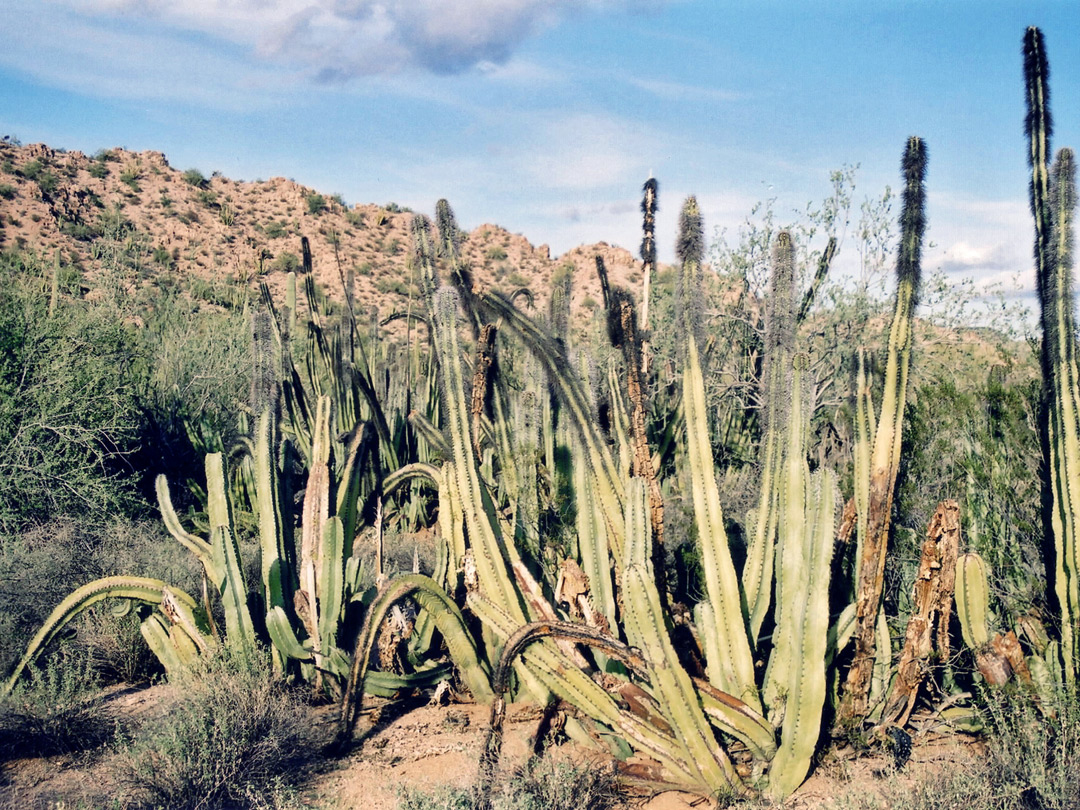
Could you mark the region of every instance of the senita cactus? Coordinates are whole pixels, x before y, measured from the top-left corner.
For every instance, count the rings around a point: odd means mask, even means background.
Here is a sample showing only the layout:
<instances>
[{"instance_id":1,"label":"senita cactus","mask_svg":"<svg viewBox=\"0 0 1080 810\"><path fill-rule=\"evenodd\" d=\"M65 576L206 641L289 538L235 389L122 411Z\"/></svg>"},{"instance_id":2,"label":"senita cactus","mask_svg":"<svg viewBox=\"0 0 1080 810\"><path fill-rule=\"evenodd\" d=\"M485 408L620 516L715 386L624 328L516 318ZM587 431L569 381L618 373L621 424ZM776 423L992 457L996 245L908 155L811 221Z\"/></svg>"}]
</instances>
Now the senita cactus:
<instances>
[{"instance_id":1,"label":"senita cactus","mask_svg":"<svg viewBox=\"0 0 1080 810\"><path fill-rule=\"evenodd\" d=\"M895 484L899 468L908 372L913 341L912 330L921 277L921 254L925 220L924 212L926 159L926 148L921 138L913 137L908 140L902 163L905 184L900 222L901 235L897 261L897 284L896 301L890 333L883 395L871 452L866 506L859 514L860 556L856 563L857 571L855 651L846 681L846 689L841 714L846 717L863 717L867 714L876 656L888 661L889 650L877 650L885 560Z\"/></svg>"},{"instance_id":2,"label":"senita cactus","mask_svg":"<svg viewBox=\"0 0 1080 810\"><path fill-rule=\"evenodd\" d=\"M1054 548L1054 586L1061 617L1061 656L1066 684L1074 690L1080 659L1076 626L1080 616L1080 594L1078 533L1080 477L1080 375L1077 368L1074 306L1072 295L1072 219L1075 206L1075 169L1073 151L1061 149L1052 167L1048 166L1052 128L1049 104L1048 65L1042 32L1031 26L1024 37L1024 68L1027 102L1026 129L1030 172L1030 204L1035 226L1034 254L1043 334L1041 357L1043 381L1041 429L1045 464L1048 475L1044 483L1044 504Z\"/></svg>"}]
</instances>

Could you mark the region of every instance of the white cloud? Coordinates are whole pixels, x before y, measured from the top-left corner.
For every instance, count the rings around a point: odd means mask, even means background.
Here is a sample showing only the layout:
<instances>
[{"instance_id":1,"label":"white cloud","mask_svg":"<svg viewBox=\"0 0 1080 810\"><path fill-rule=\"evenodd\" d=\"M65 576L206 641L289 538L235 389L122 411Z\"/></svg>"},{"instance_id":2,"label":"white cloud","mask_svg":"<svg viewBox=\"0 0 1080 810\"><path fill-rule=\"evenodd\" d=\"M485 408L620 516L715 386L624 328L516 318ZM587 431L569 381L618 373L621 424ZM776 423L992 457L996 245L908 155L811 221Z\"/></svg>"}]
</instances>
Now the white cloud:
<instances>
[{"instance_id":1,"label":"white cloud","mask_svg":"<svg viewBox=\"0 0 1080 810\"><path fill-rule=\"evenodd\" d=\"M636 0L456 0L450 4L444 0L184 0L51 0L84 15L105 15L118 20L151 20L160 25L200 33L237 44L269 62L289 66L325 81L344 80L355 76L389 74L416 69L438 73L457 73L479 66L504 64L523 41L564 17L584 11L624 11L655 4Z\"/></svg>"},{"instance_id":2,"label":"white cloud","mask_svg":"<svg viewBox=\"0 0 1080 810\"><path fill-rule=\"evenodd\" d=\"M1004 283L1010 287L1017 279L1024 289L1032 289L1034 282L1031 248L1032 240L1032 224L1026 201L1022 198L1002 200L988 200L969 195L940 193L932 197L929 218L931 225L930 236L933 243L924 259L924 266L939 268L952 278L972 278L979 289Z\"/></svg>"}]
</instances>

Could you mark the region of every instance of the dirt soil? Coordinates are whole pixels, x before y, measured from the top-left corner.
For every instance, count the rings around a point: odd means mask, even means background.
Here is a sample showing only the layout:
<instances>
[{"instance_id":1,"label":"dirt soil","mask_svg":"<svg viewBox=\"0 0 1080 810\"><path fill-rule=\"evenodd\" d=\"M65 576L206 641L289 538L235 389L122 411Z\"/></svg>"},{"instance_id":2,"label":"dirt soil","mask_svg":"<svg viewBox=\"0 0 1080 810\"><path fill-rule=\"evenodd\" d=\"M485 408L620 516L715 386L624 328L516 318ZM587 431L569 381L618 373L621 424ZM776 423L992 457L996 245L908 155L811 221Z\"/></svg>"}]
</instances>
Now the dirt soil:
<instances>
[{"instance_id":1,"label":"dirt soil","mask_svg":"<svg viewBox=\"0 0 1080 810\"><path fill-rule=\"evenodd\" d=\"M401 788L429 789L441 786L467 786L474 780L488 719L488 707L474 704L420 705L405 709L385 702L364 709L352 750L337 759L318 760L302 782L301 797L304 805L321 810L395 810ZM847 797L881 797L880 807L888 808L885 791L915 782L945 768L964 768L978 753L980 744L960 735L928 735L916 741L910 762L899 772L888 754L831 751L824 754L805 784L782 806L800 810L835 807ZM114 755L107 747L87 753L10 761L0 768L0 809L124 808L124 787L116 783ZM104 705L109 714L127 726L168 711L171 704L170 686L158 685L144 688L114 687L108 691ZM528 757L540 714L535 706L514 704L507 709L502 767L508 770L521 766ZM713 806L708 799L674 791L654 795L634 794L627 797L627 806L647 810L683 810ZM603 755L568 743L554 748L554 755L571 761L611 768L611 761ZM313 739L329 741L333 737L337 707L327 706L312 709Z\"/></svg>"}]
</instances>

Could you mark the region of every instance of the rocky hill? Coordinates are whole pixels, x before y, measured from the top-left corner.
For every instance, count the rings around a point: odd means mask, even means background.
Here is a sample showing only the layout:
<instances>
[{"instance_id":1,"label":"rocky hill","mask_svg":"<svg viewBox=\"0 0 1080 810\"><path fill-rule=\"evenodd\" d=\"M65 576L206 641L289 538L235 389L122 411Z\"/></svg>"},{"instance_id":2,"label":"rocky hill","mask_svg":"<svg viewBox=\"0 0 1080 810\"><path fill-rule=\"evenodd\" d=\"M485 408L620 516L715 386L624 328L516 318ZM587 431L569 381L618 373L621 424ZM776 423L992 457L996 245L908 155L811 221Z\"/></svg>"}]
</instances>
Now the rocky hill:
<instances>
[{"instance_id":1,"label":"rocky hill","mask_svg":"<svg viewBox=\"0 0 1080 810\"><path fill-rule=\"evenodd\" d=\"M187 282L256 284L263 279L279 294L288 271L298 267L302 235L311 241L314 277L332 297L341 294L341 279L354 274L357 298L365 310L383 316L401 308L417 290L409 259L408 227L413 213L393 205L346 205L340 196L327 196L283 177L247 182L172 167L163 153L151 151L104 150L93 156L37 144L24 146L0 141L0 249L22 248L80 269L85 288L92 289L110 245L121 245L132 267L121 281L131 292L168 274ZM546 245L534 246L525 237L487 223L469 231L462 247L477 286L509 292L525 286L533 290L536 308L546 307L554 270L567 264L575 267L573 301L575 311L586 314L601 301L594 256L603 255L613 282L633 287L640 285L640 264L628 251L602 243L578 248L554 258Z\"/></svg>"}]
</instances>

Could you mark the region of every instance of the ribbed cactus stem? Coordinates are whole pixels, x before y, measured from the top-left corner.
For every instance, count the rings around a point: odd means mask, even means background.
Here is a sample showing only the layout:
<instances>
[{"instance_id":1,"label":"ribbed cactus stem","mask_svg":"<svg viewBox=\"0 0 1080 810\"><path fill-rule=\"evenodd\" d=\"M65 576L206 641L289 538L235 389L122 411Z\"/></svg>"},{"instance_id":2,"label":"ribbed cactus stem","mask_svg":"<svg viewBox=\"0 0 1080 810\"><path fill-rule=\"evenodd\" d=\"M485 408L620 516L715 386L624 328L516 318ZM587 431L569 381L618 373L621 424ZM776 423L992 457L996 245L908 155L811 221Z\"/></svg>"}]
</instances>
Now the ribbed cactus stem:
<instances>
[{"instance_id":1,"label":"ribbed cactus stem","mask_svg":"<svg viewBox=\"0 0 1080 810\"><path fill-rule=\"evenodd\" d=\"M855 651L848 674L842 714L851 717L866 716L874 667L878 616L881 606L885 560L895 484L899 466L908 373L913 342L913 323L921 277L921 253L925 224L925 197L926 147L920 138L910 137L901 163L905 184L900 222L901 234L897 263L897 293L890 334L882 404L870 459L870 476L865 537L862 542L861 557L857 562L858 578L856 602L857 627L855 637Z\"/></svg>"},{"instance_id":2,"label":"ribbed cactus stem","mask_svg":"<svg viewBox=\"0 0 1080 810\"><path fill-rule=\"evenodd\" d=\"M716 634L706 645L720 650L719 660L708 661L710 678L715 687L742 700L756 711L760 711L752 657L743 616L741 591L732 560L721 507L709 435L703 374L698 353L697 327L700 312L694 301L700 280L703 235L700 212L695 199L691 197L684 204L677 250L682 261L678 307L683 341L683 404L686 426L689 489L692 493L707 597L716 620L714 627L702 628L702 632Z\"/></svg>"},{"instance_id":3,"label":"ribbed cactus stem","mask_svg":"<svg viewBox=\"0 0 1080 810\"><path fill-rule=\"evenodd\" d=\"M1049 166L1051 122L1046 51L1041 30L1031 26L1024 37L1024 68L1027 102L1026 130L1030 171L1030 204L1035 226L1034 254L1041 311L1043 394L1042 438L1048 479L1044 483L1050 521L1049 530L1055 548L1054 586L1061 617L1061 645L1066 683L1073 688L1080 659L1076 626L1080 613L1080 587L1077 564L1080 559L1077 536L1080 513L1080 438L1077 420L1080 416L1080 392L1076 356L1074 303L1072 299L1072 219L1075 206L1075 168L1072 150L1061 150L1053 166Z\"/></svg>"},{"instance_id":4,"label":"ribbed cactus stem","mask_svg":"<svg viewBox=\"0 0 1080 810\"><path fill-rule=\"evenodd\" d=\"M967 553L958 558L956 568L955 598L957 613L965 643L972 652L979 652L988 645L990 640L989 615L989 590L987 565L977 553Z\"/></svg>"},{"instance_id":5,"label":"ribbed cactus stem","mask_svg":"<svg viewBox=\"0 0 1080 810\"><path fill-rule=\"evenodd\" d=\"M765 432L761 447L761 480L758 506L750 522L752 531L742 576L752 644L756 645L759 632L769 608L776 536L784 438L787 431L793 395L798 393L792 386L791 365L795 341L795 322L793 308L795 289L794 266L794 245L790 232L785 230L778 233L773 246L769 301L767 309L762 387L765 412Z\"/></svg>"}]
</instances>

